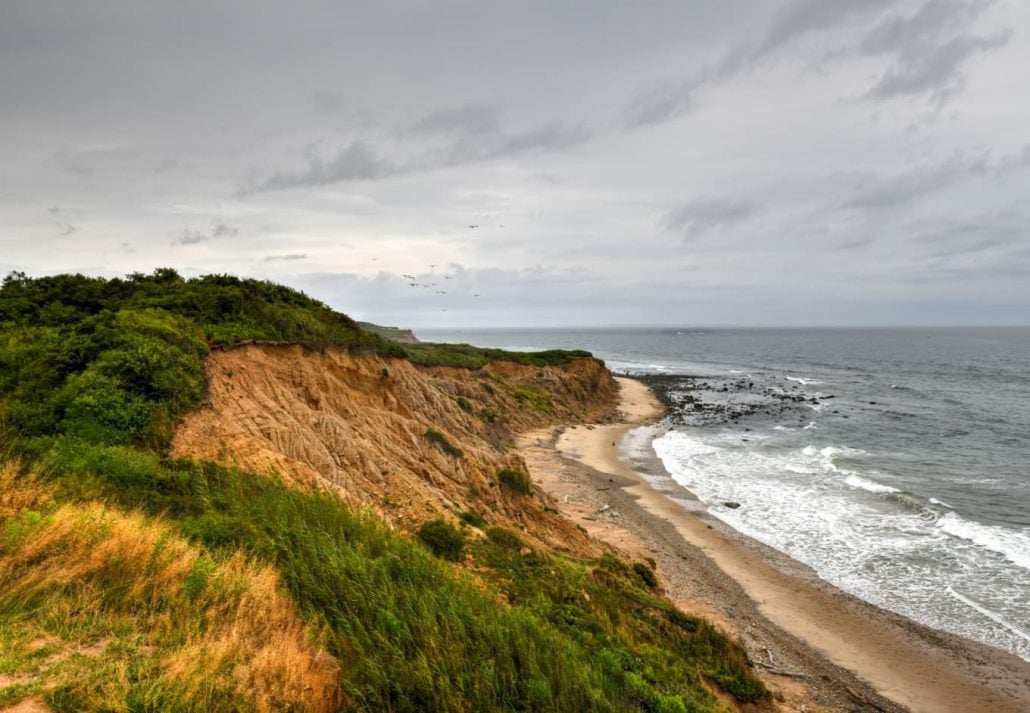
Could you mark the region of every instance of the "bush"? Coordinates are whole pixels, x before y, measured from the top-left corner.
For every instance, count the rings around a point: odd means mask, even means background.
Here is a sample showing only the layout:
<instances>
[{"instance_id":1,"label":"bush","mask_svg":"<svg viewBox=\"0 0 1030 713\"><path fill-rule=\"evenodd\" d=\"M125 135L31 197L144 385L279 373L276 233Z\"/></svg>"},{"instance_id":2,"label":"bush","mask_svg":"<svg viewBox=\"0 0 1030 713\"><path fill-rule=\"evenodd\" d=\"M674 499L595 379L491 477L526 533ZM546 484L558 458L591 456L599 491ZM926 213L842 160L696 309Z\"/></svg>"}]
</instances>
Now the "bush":
<instances>
[{"instance_id":1,"label":"bush","mask_svg":"<svg viewBox=\"0 0 1030 713\"><path fill-rule=\"evenodd\" d=\"M531 493L531 482L528 476L520 471L512 469L503 469L498 472L498 479L502 485L520 494L527 495Z\"/></svg>"},{"instance_id":2,"label":"bush","mask_svg":"<svg viewBox=\"0 0 1030 713\"><path fill-rule=\"evenodd\" d=\"M658 583L655 573L647 564L640 562L633 564L633 571L646 586L653 589L657 587Z\"/></svg>"},{"instance_id":3,"label":"bush","mask_svg":"<svg viewBox=\"0 0 1030 713\"><path fill-rule=\"evenodd\" d=\"M469 400L461 396L457 396L455 400L459 408L468 413L472 413L474 409L473 406Z\"/></svg>"},{"instance_id":4,"label":"bush","mask_svg":"<svg viewBox=\"0 0 1030 713\"><path fill-rule=\"evenodd\" d=\"M551 350L531 352L511 352L500 349L479 347L463 344L442 344L421 342L414 344L405 344L403 348L410 360L417 364L429 366L446 366L473 369L479 369L492 361L508 361L525 365L538 366L564 365L577 358L592 358L591 353L580 350Z\"/></svg>"},{"instance_id":5,"label":"bush","mask_svg":"<svg viewBox=\"0 0 1030 713\"><path fill-rule=\"evenodd\" d=\"M464 523L481 529L485 527L487 523L481 514L474 510L467 510L459 513L459 520Z\"/></svg>"},{"instance_id":6,"label":"bush","mask_svg":"<svg viewBox=\"0 0 1030 713\"><path fill-rule=\"evenodd\" d=\"M524 546L523 540L516 534L510 530L499 527L491 527L487 532L487 539L492 543L506 549L518 551Z\"/></svg>"},{"instance_id":7,"label":"bush","mask_svg":"<svg viewBox=\"0 0 1030 713\"><path fill-rule=\"evenodd\" d=\"M425 438L439 447L446 453L456 458L461 458L464 454L462 450L453 444L440 432L430 427L425 433Z\"/></svg>"},{"instance_id":8,"label":"bush","mask_svg":"<svg viewBox=\"0 0 1030 713\"><path fill-rule=\"evenodd\" d=\"M464 548L464 534L457 528L451 525L442 519L436 519L423 524L418 533L418 537L436 555L452 561L460 561Z\"/></svg>"}]
</instances>

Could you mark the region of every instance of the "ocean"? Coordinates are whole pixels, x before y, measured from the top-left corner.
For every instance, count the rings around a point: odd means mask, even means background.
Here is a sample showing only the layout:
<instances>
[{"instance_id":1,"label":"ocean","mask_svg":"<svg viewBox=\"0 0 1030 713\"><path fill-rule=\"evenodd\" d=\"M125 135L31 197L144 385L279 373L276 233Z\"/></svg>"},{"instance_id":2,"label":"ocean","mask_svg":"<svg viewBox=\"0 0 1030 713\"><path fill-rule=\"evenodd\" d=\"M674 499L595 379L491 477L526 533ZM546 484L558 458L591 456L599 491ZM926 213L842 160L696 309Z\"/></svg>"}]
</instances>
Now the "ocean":
<instances>
[{"instance_id":1,"label":"ocean","mask_svg":"<svg viewBox=\"0 0 1030 713\"><path fill-rule=\"evenodd\" d=\"M810 566L820 577L856 596L930 626L1002 648L1030 661L1030 328L824 329L682 329L646 330L421 331L418 338L517 349L580 348L591 351L617 373L660 376L668 397L683 406L652 432L651 446L670 475L708 505L710 512L738 530Z\"/></svg>"}]
</instances>

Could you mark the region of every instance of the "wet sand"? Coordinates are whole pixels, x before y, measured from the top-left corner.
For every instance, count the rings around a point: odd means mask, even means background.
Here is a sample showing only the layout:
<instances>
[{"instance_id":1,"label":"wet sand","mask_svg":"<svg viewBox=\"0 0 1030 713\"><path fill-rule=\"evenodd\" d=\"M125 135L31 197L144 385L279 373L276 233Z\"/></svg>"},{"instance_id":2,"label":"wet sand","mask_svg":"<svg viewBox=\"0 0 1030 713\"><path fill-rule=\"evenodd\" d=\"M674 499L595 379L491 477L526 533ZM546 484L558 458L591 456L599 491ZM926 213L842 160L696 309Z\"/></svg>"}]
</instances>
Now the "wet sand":
<instances>
[{"instance_id":1,"label":"wet sand","mask_svg":"<svg viewBox=\"0 0 1030 713\"><path fill-rule=\"evenodd\" d=\"M807 567L734 531L707 512L701 503L668 477L657 458L630 465L622 455L620 445L627 432L660 417L662 408L646 385L632 379L620 378L623 422L611 425L583 426L536 431L523 436L522 447L534 479L558 500L563 512L597 538L634 556L656 558L667 595L684 609L709 618L744 642L757 668L777 694L779 710L834 711L868 710L971 713L980 711L1001 713L1030 711L1030 664L1008 653L926 627L862 601L822 581Z\"/></svg>"}]
</instances>

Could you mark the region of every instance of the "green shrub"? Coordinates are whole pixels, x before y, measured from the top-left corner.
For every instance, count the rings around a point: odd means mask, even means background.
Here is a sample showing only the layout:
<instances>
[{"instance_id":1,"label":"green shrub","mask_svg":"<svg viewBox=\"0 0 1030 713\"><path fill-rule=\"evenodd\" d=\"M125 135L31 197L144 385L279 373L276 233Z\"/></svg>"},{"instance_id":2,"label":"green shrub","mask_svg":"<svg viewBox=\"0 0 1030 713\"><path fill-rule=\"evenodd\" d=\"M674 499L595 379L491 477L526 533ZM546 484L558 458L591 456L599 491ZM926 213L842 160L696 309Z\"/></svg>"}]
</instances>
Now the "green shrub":
<instances>
[{"instance_id":1,"label":"green shrub","mask_svg":"<svg viewBox=\"0 0 1030 713\"><path fill-rule=\"evenodd\" d=\"M472 403L467 399L461 396L457 396L455 400L458 407L467 413L471 414L474 410Z\"/></svg>"},{"instance_id":2,"label":"green shrub","mask_svg":"<svg viewBox=\"0 0 1030 713\"><path fill-rule=\"evenodd\" d=\"M461 522L482 529L487 525L486 521L480 513L474 510L467 510L459 513L458 517Z\"/></svg>"},{"instance_id":3,"label":"green shrub","mask_svg":"<svg viewBox=\"0 0 1030 713\"><path fill-rule=\"evenodd\" d=\"M658 584L657 577L651 567L644 563L638 562L633 565L633 571L648 588L656 588Z\"/></svg>"},{"instance_id":4,"label":"green shrub","mask_svg":"<svg viewBox=\"0 0 1030 713\"><path fill-rule=\"evenodd\" d=\"M493 423L497 421L499 417L499 413L488 407L484 407L478 412L477 416L483 421L489 423Z\"/></svg>"},{"instance_id":5,"label":"green shrub","mask_svg":"<svg viewBox=\"0 0 1030 713\"><path fill-rule=\"evenodd\" d=\"M453 444L440 432L430 427L424 434L426 439L437 446L447 454L456 458L462 458L464 454L462 450Z\"/></svg>"},{"instance_id":6,"label":"green shrub","mask_svg":"<svg viewBox=\"0 0 1030 713\"><path fill-rule=\"evenodd\" d=\"M498 479L501 484L511 490L520 494L527 495L531 493L531 482L529 476L520 471L512 469L501 469L497 475Z\"/></svg>"},{"instance_id":7,"label":"green shrub","mask_svg":"<svg viewBox=\"0 0 1030 713\"><path fill-rule=\"evenodd\" d=\"M422 342L415 344L407 344L403 346L408 358L414 363L429 366L446 366L473 369L479 369L491 362L500 361L509 361L524 365L539 366L564 365L577 358L592 358L591 353L580 350L551 350L532 352L513 352L492 348L477 347L466 344L440 344Z\"/></svg>"},{"instance_id":8,"label":"green shrub","mask_svg":"<svg viewBox=\"0 0 1030 713\"><path fill-rule=\"evenodd\" d=\"M452 561L460 561L464 548L464 534L457 528L442 519L436 519L423 524L418 532L419 539L428 546L431 551L436 555Z\"/></svg>"},{"instance_id":9,"label":"green shrub","mask_svg":"<svg viewBox=\"0 0 1030 713\"><path fill-rule=\"evenodd\" d=\"M333 493L292 488L277 480L208 463L169 459L164 455L177 420L204 397L203 359L209 347L245 340L295 341L315 347L335 345L413 361L479 367L496 358L541 367L588 355L572 351L521 355L466 346L412 345L412 352L362 331L351 319L290 288L220 274L186 280L170 269L110 280L69 275L33 279L14 273L0 286L0 446L41 467L54 489L54 503L103 500L121 508L159 516L206 552L184 576L184 600L202 600L234 583L219 578L209 563L237 551L276 568L300 615L323 630L327 649L338 660L344 697L355 710L626 710L679 711L679 700L698 713L725 710L708 688L714 683L744 702L769 697L749 668L744 650L701 620L683 614L641 584L641 575L615 557L585 562L536 550L523 557L524 540L508 529L488 527L487 537L464 541L461 530L441 520L423 525L418 542L396 532L373 512L353 510ZM0 529L0 548L29 539L51 514L46 508L13 515ZM483 390L500 389L542 411L550 407L547 391L494 378ZM70 691L57 687L45 696L55 709L97 709L93 690ZM144 664L126 706L144 711L161 707ZM469 550L476 561L475 581L433 555L458 559ZM26 601L4 601L10 621L0 619L0 627L34 616ZM530 493L530 479L517 471L497 475L504 488ZM431 428L425 438L454 457L463 453ZM210 700L208 711L237 710L237 701ZM478 527L482 515L470 509L459 518ZM0 708L14 701L11 686L0 697ZM498 606L494 598L503 590L511 606ZM488 669L468 666L468 661L489 662ZM181 613L170 606L167 613L173 623ZM101 533L105 522L89 522L88 526ZM489 423L491 411L481 408L479 416Z\"/></svg>"},{"instance_id":10,"label":"green shrub","mask_svg":"<svg viewBox=\"0 0 1030 713\"><path fill-rule=\"evenodd\" d=\"M506 549L518 551L524 546L524 541L516 534L510 530L499 527L491 527L487 532L487 538L492 543Z\"/></svg>"}]
</instances>

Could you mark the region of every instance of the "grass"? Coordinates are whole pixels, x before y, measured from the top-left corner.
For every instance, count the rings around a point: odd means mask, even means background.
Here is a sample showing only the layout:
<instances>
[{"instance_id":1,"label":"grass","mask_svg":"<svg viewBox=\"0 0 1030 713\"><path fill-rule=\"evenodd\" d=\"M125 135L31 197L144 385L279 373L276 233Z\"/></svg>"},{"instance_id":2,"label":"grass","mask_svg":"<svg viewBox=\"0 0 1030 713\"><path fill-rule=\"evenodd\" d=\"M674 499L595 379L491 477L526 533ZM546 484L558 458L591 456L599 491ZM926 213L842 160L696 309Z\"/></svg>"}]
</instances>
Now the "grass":
<instances>
[{"instance_id":1,"label":"grass","mask_svg":"<svg viewBox=\"0 0 1030 713\"><path fill-rule=\"evenodd\" d=\"M48 488L10 462L0 466L0 640L3 672L21 679L21 686L0 691L0 705L40 694L54 711L117 710L127 706L142 710L240 710L239 701L252 711L332 711L341 703L338 664L317 644L321 632L299 619L293 602L281 592L277 571L238 552L212 554L188 542L164 522L116 510L97 503L57 504Z\"/></svg>"},{"instance_id":2,"label":"grass","mask_svg":"<svg viewBox=\"0 0 1030 713\"><path fill-rule=\"evenodd\" d=\"M464 534L460 530L442 519L436 519L423 524L418 532L418 537L435 555L451 561L460 561L464 552L465 542Z\"/></svg>"},{"instance_id":3,"label":"grass","mask_svg":"<svg viewBox=\"0 0 1030 713\"><path fill-rule=\"evenodd\" d=\"M767 697L739 646L655 595L639 571L612 557L586 563L533 551L514 533L496 527L463 542L473 574L433 555L421 541L394 530L373 512L352 509L333 493L292 489L276 478L166 457L166 446L178 420L204 396L204 357L211 348L248 339L304 342L315 347L333 345L434 365L480 367L496 358L542 367L590 355L583 352L541 352L525 355L458 345L399 345L387 342L301 293L269 283L218 275L186 280L170 269L113 280L68 275L34 279L14 273L0 286L0 452L17 455L43 475L37 477L7 461L0 468L0 672L15 681L0 689L0 706L41 695L54 710L367 710L372 711L725 710L708 689L713 683L744 701ZM548 411L549 392L499 380L496 389L512 389L527 408ZM463 451L432 428L424 437L454 458ZM477 513L459 519L482 529L487 518Z\"/></svg>"},{"instance_id":4,"label":"grass","mask_svg":"<svg viewBox=\"0 0 1030 713\"><path fill-rule=\"evenodd\" d=\"M503 486L521 495L527 495L531 493L531 482L529 476L520 471L512 469L502 469L497 474L498 480Z\"/></svg>"},{"instance_id":5,"label":"grass","mask_svg":"<svg viewBox=\"0 0 1030 713\"><path fill-rule=\"evenodd\" d=\"M433 428L428 428L424 435L427 440L439 447L442 451L451 456L457 458L462 458L465 454L460 448L452 444L445 435Z\"/></svg>"},{"instance_id":6,"label":"grass","mask_svg":"<svg viewBox=\"0 0 1030 713\"><path fill-rule=\"evenodd\" d=\"M414 363L427 366L444 366L464 368L476 370L496 361L507 361L529 366L545 366L564 365L577 358L592 358L591 353L580 350L552 350L529 352L512 352L500 349L479 347L466 344L442 344L421 342L417 344L405 344L404 348L408 358Z\"/></svg>"},{"instance_id":7,"label":"grass","mask_svg":"<svg viewBox=\"0 0 1030 713\"><path fill-rule=\"evenodd\" d=\"M486 519L477 510L467 510L459 512L458 516L459 520L463 523L483 530L486 527L487 523Z\"/></svg>"},{"instance_id":8,"label":"grass","mask_svg":"<svg viewBox=\"0 0 1030 713\"><path fill-rule=\"evenodd\" d=\"M700 621L681 614L647 588L629 566L611 557L592 563L542 555L520 556L524 543L515 533L499 528L488 528L487 538L465 543L481 581L472 581L416 541L394 532L375 513L351 510L333 494L292 489L276 479L251 475L211 464L170 461L123 446L88 447L70 440L44 457L57 500L100 499L165 515L181 534L217 559L241 551L280 570L284 586L306 622L325 631L326 648L338 660L342 693L356 710L387 710L650 710L630 696L630 673L637 674L655 696L677 696L698 711L723 710L706 689L711 680L747 701L763 698L764 690L747 668L744 651ZM493 601L503 591L513 607L498 607ZM467 661L482 662L470 670Z\"/></svg>"}]
</instances>

